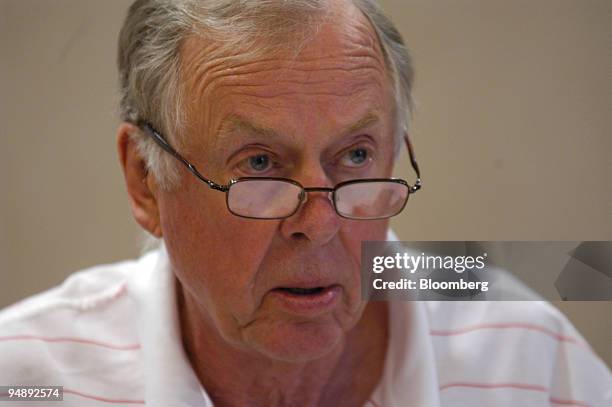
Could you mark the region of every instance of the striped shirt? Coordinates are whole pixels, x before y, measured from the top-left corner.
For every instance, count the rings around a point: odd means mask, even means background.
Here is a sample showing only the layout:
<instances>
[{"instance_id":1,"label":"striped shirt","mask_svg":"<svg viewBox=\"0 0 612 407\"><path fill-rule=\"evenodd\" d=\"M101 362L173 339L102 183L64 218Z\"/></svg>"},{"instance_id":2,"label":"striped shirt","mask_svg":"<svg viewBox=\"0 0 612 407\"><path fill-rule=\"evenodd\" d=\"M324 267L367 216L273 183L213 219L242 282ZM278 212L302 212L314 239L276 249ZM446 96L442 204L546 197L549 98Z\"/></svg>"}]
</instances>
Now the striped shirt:
<instances>
[{"instance_id":1,"label":"striped shirt","mask_svg":"<svg viewBox=\"0 0 612 407\"><path fill-rule=\"evenodd\" d=\"M64 401L47 404L69 406L139 405L158 406L213 406L212 402L200 384L186 357L182 347L175 303L174 277L163 247L136 260L95 267L73 274L62 285L22 301L0 312L0 385L58 385L64 387ZM378 386L364 407L555 406L612 407L612 374L562 314L548 303L541 301L508 302L403 302L389 302L390 318L390 336L383 375ZM40 402L18 402L17 406L42 406Z\"/></svg>"}]
</instances>

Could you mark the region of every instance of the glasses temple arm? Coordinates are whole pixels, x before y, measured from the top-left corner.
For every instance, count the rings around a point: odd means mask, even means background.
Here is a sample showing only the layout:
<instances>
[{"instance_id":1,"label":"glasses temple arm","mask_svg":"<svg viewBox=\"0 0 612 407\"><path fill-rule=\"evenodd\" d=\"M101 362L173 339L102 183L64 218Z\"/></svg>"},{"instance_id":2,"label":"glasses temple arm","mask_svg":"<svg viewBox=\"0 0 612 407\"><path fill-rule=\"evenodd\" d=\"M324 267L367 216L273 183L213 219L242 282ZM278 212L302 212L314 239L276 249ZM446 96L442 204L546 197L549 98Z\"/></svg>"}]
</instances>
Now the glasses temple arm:
<instances>
[{"instance_id":1,"label":"glasses temple arm","mask_svg":"<svg viewBox=\"0 0 612 407\"><path fill-rule=\"evenodd\" d=\"M403 136L408 150L409 157L412 167L416 173L417 177L414 185L410 186L410 193L414 193L420 189L422 185L420 172L418 164L416 161L411 142L408 136Z\"/></svg>"},{"instance_id":2,"label":"glasses temple arm","mask_svg":"<svg viewBox=\"0 0 612 407\"><path fill-rule=\"evenodd\" d=\"M145 130L159 146L180 162L192 173L203 182L207 184L210 188L225 192L228 188L227 186L218 184L207 178L202 175L193 164L190 163L177 152L167 141L163 136L152 127L152 125L146 122L142 122L138 126Z\"/></svg>"}]
</instances>

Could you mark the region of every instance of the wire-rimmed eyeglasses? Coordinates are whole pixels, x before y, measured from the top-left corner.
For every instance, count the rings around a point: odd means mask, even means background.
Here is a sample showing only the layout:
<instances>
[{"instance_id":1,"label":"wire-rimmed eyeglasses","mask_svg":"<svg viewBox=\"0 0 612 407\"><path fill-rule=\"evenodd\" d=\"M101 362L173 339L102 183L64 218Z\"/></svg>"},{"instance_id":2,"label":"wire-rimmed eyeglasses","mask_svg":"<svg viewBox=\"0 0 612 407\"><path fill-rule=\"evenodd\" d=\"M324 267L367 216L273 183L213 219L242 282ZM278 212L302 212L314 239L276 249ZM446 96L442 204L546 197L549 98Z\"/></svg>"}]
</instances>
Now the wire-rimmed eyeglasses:
<instances>
[{"instance_id":1,"label":"wire-rimmed eyeglasses","mask_svg":"<svg viewBox=\"0 0 612 407\"><path fill-rule=\"evenodd\" d=\"M306 200L309 192L326 192L337 214L344 218L359 220L385 219L399 214L406 205L409 195L421 189L420 171L413 154L412 147L408 137L404 137L412 167L416 171L417 178L414 185L409 185L406 180L395 178L373 178L349 180L337 184L333 187L305 187L293 179L276 177L243 177L230 180L228 184L218 184L203 176L196 167L179 154L157 130L147 122L140 122L139 126L163 149L174 157L201 181L214 190L225 192L227 208L233 214L240 217L254 219L283 219L294 215Z\"/></svg>"}]
</instances>

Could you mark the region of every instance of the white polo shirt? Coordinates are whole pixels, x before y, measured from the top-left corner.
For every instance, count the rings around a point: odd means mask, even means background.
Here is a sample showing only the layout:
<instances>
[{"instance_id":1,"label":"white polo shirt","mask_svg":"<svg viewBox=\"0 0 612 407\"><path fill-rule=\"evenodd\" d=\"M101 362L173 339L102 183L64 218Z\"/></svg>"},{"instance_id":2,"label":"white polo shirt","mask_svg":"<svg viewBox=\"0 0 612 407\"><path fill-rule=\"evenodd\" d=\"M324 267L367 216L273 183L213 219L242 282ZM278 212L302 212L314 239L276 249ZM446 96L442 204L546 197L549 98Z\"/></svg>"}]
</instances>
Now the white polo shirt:
<instances>
[{"instance_id":1,"label":"white polo shirt","mask_svg":"<svg viewBox=\"0 0 612 407\"><path fill-rule=\"evenodd\" d=\"M0 385L64 385L64 402L0 402L0 407L4 405L28 406L57 405L69 406L140 405L167 407L214 406L194 373L183 351L175 302L174 277L170 269L167 255L163 248L145 255L138 260L96 267L73 274L60 286L20 302L0 312ZM456 407L573 406L612 407L612 374L563 315L547 302L390 302L390 338L382 380L364 407Z\"/></svg>"}]
</instances>

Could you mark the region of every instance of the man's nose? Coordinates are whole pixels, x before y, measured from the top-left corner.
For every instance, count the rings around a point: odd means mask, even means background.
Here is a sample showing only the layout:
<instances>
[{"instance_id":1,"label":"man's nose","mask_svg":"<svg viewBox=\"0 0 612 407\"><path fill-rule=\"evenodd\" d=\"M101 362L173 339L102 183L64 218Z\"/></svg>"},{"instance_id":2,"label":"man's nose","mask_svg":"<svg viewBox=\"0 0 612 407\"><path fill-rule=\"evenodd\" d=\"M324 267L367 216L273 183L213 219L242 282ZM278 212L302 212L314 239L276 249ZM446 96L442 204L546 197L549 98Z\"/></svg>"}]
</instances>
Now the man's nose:
<instances>
[{"instance_id":1,"label":"man's nose","mask_svg":"<svg viewBox=\"0 0 612 407\"><path fill-rule=\"evenodd\" d=\"M282 221L280 228L282 234L286 239L295 240L306 240L316 245L324 245L330 241L338 233L340 225L340 220L334 208L331 193L333 187L328 179L321 170L317 176L304 177L298 181L305 186L304 195L299 209L294 215Z\"/></svg>"}]
</instances>

